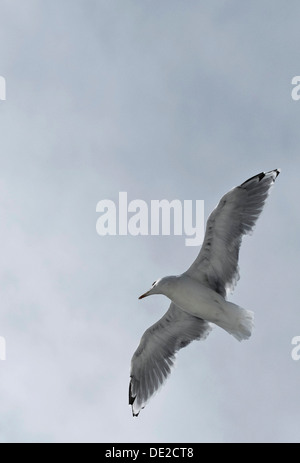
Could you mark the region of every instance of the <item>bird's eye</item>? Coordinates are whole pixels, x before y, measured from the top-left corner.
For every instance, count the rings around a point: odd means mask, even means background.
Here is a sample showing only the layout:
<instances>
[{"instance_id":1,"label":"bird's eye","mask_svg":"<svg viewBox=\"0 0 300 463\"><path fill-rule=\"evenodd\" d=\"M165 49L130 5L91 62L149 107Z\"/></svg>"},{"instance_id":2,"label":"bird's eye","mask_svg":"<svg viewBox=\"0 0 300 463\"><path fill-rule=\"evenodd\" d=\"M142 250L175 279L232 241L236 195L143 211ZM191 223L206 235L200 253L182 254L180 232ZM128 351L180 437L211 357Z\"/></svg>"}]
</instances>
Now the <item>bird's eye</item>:
<instances>
[{"instance_id":1,"label":"bird's eye","mask_svg":"<svg viewBox=\"0 0 300 463\"><path fill-rule=\"evenodd\" d=\"M152 285L153 287L155 285L156 281L154 281Z\"/></svg>"}]
</instances>

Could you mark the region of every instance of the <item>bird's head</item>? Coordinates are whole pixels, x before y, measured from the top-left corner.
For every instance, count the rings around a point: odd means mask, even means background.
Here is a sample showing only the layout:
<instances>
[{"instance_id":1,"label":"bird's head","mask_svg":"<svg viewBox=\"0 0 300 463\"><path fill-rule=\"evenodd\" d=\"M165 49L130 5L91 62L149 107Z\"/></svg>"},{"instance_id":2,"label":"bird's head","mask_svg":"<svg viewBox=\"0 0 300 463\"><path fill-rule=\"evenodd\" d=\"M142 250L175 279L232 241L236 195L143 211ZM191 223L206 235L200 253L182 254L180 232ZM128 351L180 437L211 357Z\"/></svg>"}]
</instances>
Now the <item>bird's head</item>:
<instances>
[{"instance_id":1,"label":"bird's head","mask_svg":"<svg viewBox=\"0 0 300 463\"><path fill-rule=\"evenodd\" d=\"M177 276L169 276L157 280L153 283L150 289L139 297L139 299L155 294L162 294L168 296L170 290L176 283Z\"/></svg>"}]
</instances>

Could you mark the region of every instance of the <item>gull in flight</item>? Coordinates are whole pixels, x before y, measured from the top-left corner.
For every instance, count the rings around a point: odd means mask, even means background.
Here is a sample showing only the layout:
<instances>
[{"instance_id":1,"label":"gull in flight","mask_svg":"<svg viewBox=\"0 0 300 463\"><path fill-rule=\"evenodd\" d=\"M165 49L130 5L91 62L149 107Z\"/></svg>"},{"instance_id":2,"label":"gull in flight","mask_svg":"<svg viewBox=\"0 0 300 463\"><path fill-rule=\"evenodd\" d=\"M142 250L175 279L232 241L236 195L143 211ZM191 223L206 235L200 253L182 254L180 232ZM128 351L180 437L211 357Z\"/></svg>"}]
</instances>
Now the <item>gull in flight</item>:
<instances>
[{"instance_id":1,"label":"gull in flight","mask_svg":"<svg viewBox=\"0 0 300 463\"><path fill-rule=\"evenodd\" d=\"M271 187L281 170L277 169L266 173L262 172L226 193L208 218L204 240L200 251L196 259L186 272L177 276L169 276L156 280L148 291L141 295L139 299L155 294L163 294L171 300L170 308L161 319L145 331L131 361L129 393L129 403L132 407L133 416L137 416L170 374L177 352L195 340L205 339L211 330L210 322L219 326L240 341L250 338L253 325L253 313L225 300L227 291L233 289L239 277L238 266L239 250L243 235L251 233L263 208Z\"/></svg>"}]
</instances>

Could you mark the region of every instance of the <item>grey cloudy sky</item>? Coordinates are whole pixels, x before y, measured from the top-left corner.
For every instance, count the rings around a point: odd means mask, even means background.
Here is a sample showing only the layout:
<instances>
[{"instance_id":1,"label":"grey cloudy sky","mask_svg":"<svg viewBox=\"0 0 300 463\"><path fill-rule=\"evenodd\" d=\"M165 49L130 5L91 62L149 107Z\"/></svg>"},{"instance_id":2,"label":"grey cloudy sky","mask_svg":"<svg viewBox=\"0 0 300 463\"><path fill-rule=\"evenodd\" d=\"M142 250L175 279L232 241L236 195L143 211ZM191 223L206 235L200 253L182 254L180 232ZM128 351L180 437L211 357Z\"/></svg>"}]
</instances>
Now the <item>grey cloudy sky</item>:
<instances>
[{"instance_id":1,"label":"grey cloudy sky","mask_svg":"<svg viewBox=\"0 0 300 463\"><path fill-rule=\"evenodd\" d=\"M7 81L7 101L0 101L0 204L1 224L0 295L0 335L7 339L7 360L0 363L0 442L64 442L191 442L300 441L299 430L300 401L299 395L300 363L291 359L291 338L300 334L298 293L299 255L299 186L300 102L291 100L292 77L300 74L299 29L300 4L296 1L256 1L106 0L0 0L0 73ZM255 173L279 167L283 168L253 235L244 239L240 257L241 279L230 300L256 312L255 330L250 341L241 344L217 327L204 343L194 343L179 353L176 367L166 385L134 420L127 402L130 360L144 330L158 319L169 306L163 295L140 301L136 298L159 276L184 272L199 250L185 245L185 236L100 237L96 232L96 204L105 197L117 202L119 191L128 191L128 199L204 199L206 217L223 194Z\"/></svg>"}]
</instances>

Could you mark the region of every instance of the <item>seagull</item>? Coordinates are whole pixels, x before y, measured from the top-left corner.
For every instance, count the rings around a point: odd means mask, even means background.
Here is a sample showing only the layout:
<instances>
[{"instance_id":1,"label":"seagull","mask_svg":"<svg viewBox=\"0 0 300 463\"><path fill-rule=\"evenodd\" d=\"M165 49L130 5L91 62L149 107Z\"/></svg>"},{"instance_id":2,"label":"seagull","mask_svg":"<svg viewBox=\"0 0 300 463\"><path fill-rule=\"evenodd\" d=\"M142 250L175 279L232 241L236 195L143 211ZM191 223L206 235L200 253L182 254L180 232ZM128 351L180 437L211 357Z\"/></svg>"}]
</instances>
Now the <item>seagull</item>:
<instances>
[{"instance_id":1,"label":"seagull","mask_svg":"<svg viewBox=\"0 0 300 463\"><path fill-rule=\"evenodd\" d=\"M234 288L239 278L238 257L243 235L251 233L263 208L271 187L280 172L279 168L268 172L263 172L250 178L224 195L208 218L204 240L198 256L186 272L177 276L169 276L156 280L150 289L138 298L141 299L154 294L166 295L171 301L169 308L163 317L145 331L131 361L129 392L129 404L132 408L132 416L138 416L140 412L169 376L177 352L195 340L204 340L212 329L210 323L218 325L240 341L248 339L251 335L254 313L226 300L226 293Z\"/></svg>"}]
</instances>

